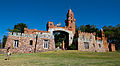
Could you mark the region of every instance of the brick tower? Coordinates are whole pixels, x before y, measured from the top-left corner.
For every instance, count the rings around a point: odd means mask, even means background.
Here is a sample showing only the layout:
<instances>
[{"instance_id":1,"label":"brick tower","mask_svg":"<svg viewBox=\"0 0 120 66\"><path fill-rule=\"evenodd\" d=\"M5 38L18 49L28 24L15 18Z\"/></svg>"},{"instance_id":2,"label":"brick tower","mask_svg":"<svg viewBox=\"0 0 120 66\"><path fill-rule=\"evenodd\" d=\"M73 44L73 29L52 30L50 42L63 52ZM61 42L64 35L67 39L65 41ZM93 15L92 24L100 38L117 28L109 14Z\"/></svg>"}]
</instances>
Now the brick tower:
<instances>
[{"instance_id":1,"label":"brick tower","mask_svg":"<svg viewBox=\"0 0 120 66\"><path fill-rule=\"evenodd\" d=\"M69 9L67 15L67 19L65 20L65 24L69 31L70 29L73 33L74 35L75 33L75 23L76 19L74 19L74 15L71 9Z\"/></svg>"}]
</instances>

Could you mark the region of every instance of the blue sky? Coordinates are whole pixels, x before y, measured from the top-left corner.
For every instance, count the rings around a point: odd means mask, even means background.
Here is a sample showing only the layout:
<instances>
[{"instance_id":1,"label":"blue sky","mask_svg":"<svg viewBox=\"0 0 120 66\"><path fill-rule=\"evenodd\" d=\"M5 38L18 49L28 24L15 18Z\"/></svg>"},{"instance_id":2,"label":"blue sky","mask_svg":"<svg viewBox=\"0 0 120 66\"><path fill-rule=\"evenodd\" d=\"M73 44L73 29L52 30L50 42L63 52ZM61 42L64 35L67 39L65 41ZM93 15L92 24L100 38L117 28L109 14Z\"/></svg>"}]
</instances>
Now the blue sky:
<instances>
[{"instance_id":1,"label":"blue sky","mask_svg":"<svg viewBox=\"0 0 120 66\"><path fill-rule=\"evenodd\" d=\"M74 13L74 16L76 20L76 24L77 26L89 24L93 25L97 25L98 28L102 28L104 24L105 25L107 26L109 25L116 26L114 25L120 24L120 0L0 0L0 38L1 40L4 34L6 35L8 31L7 29L9 28L13 28L14 25L18 23L24 23L28 25L28 28L34 29L35 28L39 30L46 30L46 24L48 21L52 21L56 24L60 22L61 22L64 27L65 23L64 20L65 22L67 12L70 7Z\"/></svg>"}]
</instances>

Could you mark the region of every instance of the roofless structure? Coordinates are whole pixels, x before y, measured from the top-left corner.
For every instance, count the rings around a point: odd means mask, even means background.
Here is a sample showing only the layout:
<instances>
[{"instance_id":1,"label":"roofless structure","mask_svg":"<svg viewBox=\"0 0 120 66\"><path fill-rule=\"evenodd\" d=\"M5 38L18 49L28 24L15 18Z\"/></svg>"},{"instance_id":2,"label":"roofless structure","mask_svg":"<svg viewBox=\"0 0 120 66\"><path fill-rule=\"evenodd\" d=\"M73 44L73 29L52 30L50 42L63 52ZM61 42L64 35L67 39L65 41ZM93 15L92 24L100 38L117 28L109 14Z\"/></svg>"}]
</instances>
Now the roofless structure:
<instances>
[{"instance_id":1,"label":"roofless structure","mask_svg":"<svg viewBox=\"0 0 120 66\"><path fill-rule=\"evenodd\" d=\"M67 17L65 21L65 26L63 27L59 26L59 24L57 25L54 24L54 22L50 22L50 20L47 24L47 31L42 31L35 29L31 30L31 29L29 30L28 28L24 28L24 33L18 33L12 32L14 33L10 32L8 33L8 37L5 48L7 49L9 46L12 53L27 53L32 52L49 51L54 50L56 49L55 44L54 36L53 33L55 32L59 32L63 33L67 36L66 40L62 45L66 51L70 45L71 47L71 44L76 44L77 48L76 50L84 51L99 52L105 52L105 50L108 50L108 44L104 35L104 34L103 30L101 33L101 37L95 37L95 34L91 33L87 33L79 31L76 32L75 29L76 31L75 27L75 23L76 19L75 20L74 15L71 9L69 9L67 15L66 15ZM64 44L66 45L63 45Z\"/></svg>"}]
</instances>

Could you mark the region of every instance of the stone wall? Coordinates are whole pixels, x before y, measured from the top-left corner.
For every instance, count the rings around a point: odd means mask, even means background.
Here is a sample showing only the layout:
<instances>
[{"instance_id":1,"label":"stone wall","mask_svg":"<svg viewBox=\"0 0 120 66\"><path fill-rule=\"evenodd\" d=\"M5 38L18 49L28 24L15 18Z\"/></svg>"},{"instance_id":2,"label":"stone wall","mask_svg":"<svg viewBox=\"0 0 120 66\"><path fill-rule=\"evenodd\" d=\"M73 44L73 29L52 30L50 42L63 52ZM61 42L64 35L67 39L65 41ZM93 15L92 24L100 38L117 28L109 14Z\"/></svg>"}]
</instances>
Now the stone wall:
<instances>
[{"instance_id":1,"label":"stone wall","mask_svg":"<svg viewBox=\"0 0 120 66\"><path fill-rule=\"evenodd\" d=\"M6 49L0 49L0 54L7 52L6 51Z\"/></svg>"},{"instance_id":2,"label":"stone wall","mask_svg":"<svg viewBox=\"0 0 120 66\"><path fill-rule=\"evenodd\" d=\"M91 43L91 42L88 42L89 43L89 48L87 49L85 48L84 42L78 42L78 50L80 50L80 51L90 51L90 52L105 52L104 45L99 43ZM101 47L99 47L99 44L101 45ZM93 44L95 44L93 45ZM95 46L94 46L95 45Z\"/></svg>"},{"instance_id":3,"label":"stone wall","mask_svg":"<svg viewBox=\"0 0 120 66\"><path fill-rule=\"evenodd\" d=\"M53 50L55 49L55 45L54 41L53 36L52 36L48 34L37 34L38 38L36 38L36 35L32 34L34 35L30 34L25 34L24 36L20 35L18 37L17 33L16 35L12 35L12 33L9 33L5 48L7 49L8 47L12 48L9 50L13 53L25 53L34 52L35 48L35 44L36 46L36 52L42 51L46 51ZM43 46L43 40L48 40L49 42L48 49L44 49ZM19 40L19 46L18 47L14 47L14 40ZM31 44L30 46L30 40L34 41L33 42L32 46ZM37 44L36 42L37 39Z\"/></svg>"},{"instance_id":4,"label":"stone wall","mask_svg":"<svg viewBox=\"0 0 120 66\"><path fill-rule=\"evenodd\" d=\"M46 51L55 50L55 44L53 39L44 39L46 38L41 39L39 38L37 42L36 50L37 52L42 51ZM45 40L49 40L49 45L48 49L44 49L43 46L43 41Z\"/></svg>"},{"instance_id":5,"label":"stone wall","mask_svg":"<svg viewBox=\"0 0 120 66\"><path fill-rule=\"evenodd\" d=\"M82 51L86 51L97 52L105 52L105 50L104 45L102 39L101 41L99 40L95 40L95 36L91 33L88 33L80 32L77 39L78 45L78 50ZM89 48L85 48L85 42L87 42L89 46Z\"/></svg>"},{"instance_id":6,"label":"stone wall","mask_svg":"<svg viewBox=\"0 0 120 66\"><path fill-rule=\"evenodd\" d=\"M105 36L103 29L99 30L101 31L101 38L103 41L104 46L106 51L109 51L109 46L108 48L109 43L107 42L107 38Z\"/></svg>"},{"instance_id":7,"label":"stone wall","mask_svg":"<svg viewBox=\"0 0 120 66\"><path fill-rule=\"evenodd\" d=\"M111 44L111 50L112 52L115 51L115 44Z\"/></svg>"},{"instance_id":8,"label":"stone wall","mask_svg":"<svg viewBox=\"0 0 120 66\"><path fill-rule=\"evenodd\" d=\"M58 32L62 31L65 32L69 34L69 38L66 38L70 41L68 42L70 47L71 43L72 45L74 35L72 31L66 30L62 28L49 28L49 30L48 30L52 36L54 31L60 31Z\"/></svg>"}]
</instances>

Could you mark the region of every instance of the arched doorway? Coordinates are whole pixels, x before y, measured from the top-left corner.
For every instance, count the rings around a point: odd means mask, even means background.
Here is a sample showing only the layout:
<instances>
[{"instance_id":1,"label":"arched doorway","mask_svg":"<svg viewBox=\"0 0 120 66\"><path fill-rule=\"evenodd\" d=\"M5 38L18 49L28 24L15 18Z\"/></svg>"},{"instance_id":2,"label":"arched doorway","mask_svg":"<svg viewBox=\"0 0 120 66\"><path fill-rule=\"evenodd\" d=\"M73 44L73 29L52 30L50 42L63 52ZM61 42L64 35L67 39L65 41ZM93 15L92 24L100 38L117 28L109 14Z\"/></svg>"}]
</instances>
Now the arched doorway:
<instances>
[{"instance_id":1,"label":"arched doorway","mask_svg":"<svg viewBox=\"0 0 120 66\"><path fill-rule=\"evenodd\" d=\"M54 38L55 44L55 48L58 48L59 46L59 49L63 49L62 47L63 45L63 41L64 43L64 49L66 49L67 51L69 44L69 33L68 33L64 31L60 31L56 30L58 31L53 31Z\"/></svg>"},{"instance_id":2,"label":"arched doorway","mask_svg":"<svg viewBox=\"0 0 120 66\"><path fill-rule=\"evenodd\" d=\"M58 28L49 28L48 30L51 35L53 35L55 31L56 32L61 32L63 34L67 35L67 40L65 40L65 42L67 46L64 48L66 48L71 45L73 41L73 37L74 35L72 31L66 29L61 27L56 27Z\"/></svg>"}]
</instances>

